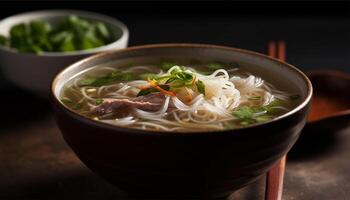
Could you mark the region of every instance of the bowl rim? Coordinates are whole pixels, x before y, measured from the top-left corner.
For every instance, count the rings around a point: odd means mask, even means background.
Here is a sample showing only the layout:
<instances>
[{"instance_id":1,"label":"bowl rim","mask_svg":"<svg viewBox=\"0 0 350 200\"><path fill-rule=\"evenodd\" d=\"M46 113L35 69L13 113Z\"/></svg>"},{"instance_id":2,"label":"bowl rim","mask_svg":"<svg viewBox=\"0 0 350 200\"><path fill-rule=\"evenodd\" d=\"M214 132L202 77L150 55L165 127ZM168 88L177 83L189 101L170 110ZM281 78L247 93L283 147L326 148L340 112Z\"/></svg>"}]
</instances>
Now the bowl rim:
<instances>
[{"instance_id":1,"label":"bowl rim","mask_svg":"<svg viewBox=\"0 0 350 200\"><path fill-rule=\"evenodd\" d=\"M57 74L53 80L51 86L51 98L53 102L65 111L73 115L74 117L94 126L113 131L117 131L123 133L141 135L166 136L191 136L200 135L198 136L211 135L226 134L229 132L233 133L240 130L246 130L262 126L276 122L286 118L298 112L308 105L312 98L313 88L311 82L303 72L294 66L283 61L263 54L248 50L232 47L208 44L188 43L160 43L158 44L153 44L134 46L119 50L105 52L94 55L81 60L70 65ZM265 122L256 123L245 127L241 127L230 129L206 131L184 132L173 132L145 130L114 125L97 121L77 113L73 110L63 104L55 93L55 89L58 81L65 72L82 64L98 59L98 58L107 56L111 54L122 54L126 52L149 49L156 49L159 48L201 48L218 49L243 53L269 60L275 62L291 69L301 76L306 85L306 96L302 102L298 104L295 108L284 114Z\"/></svg>"},{"instance_id":2,"label":"bowl rim","mask_svg":"<svg viewBox=\"0 0 350 200\"><path fill-rule=\"evenodd\" d=\"M38 10L20 13L9 16L0 20L0 28L3 22L25 16L30 15L38 15L37 18L45 16L49 18L54 17L62 17L71 15L71 14L79 16L91 18L98 21L107 22L110 26L116 27L120 29L122 33L120 37L116 38L114 41L102 46L95 48L85 50L81 50L68 52L43 52L39 54L32 53L26 52L20 52L15 49L0 45L0 49L7 52L19 54L24 55L29 55L41 57L53 57L74 56L90 54L98 53L104 51L112 50L115 46L123 43L123 41L128 41L129 37L129 29L124 23L117 19L113 17L95 12L81 10L71 9L46 9L42 10Z\"/></svg>"}]
</instances>

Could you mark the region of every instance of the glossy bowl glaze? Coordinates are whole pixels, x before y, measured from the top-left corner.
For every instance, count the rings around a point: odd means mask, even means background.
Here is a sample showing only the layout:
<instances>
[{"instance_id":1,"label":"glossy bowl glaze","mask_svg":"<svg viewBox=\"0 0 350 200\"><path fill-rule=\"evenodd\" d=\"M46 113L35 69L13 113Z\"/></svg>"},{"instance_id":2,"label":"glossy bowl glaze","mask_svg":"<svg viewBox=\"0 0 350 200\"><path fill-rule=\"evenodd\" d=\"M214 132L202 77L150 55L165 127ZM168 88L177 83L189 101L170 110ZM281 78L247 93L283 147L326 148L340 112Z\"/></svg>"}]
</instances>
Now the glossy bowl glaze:
<instances>
[{"instance_id":1,"label":"glossy bowl glaze","mask_svg":"<svg viewBox=\"0 0 350 200\"><path fill-rule=\"evenodd\" d=\"M200 197L209 199L228 196L231 192L252 182L267 172L272 165L288 152L297 139L301 130L305 124L307 114L312 93L311 83L303 73L291 65L254 52L222 46L191 44L160 44L134 47L123 50L101 54L85 59L70 66L57 75L52 85L52 99L56 120L66 141L84 163L93 171L127 192L131 196L147 198L163 197L170 198L181 198ZM156 132L131 129L104 124L81 116L63 105L59 98L60 93L65 83L80 72L96 65L112 61L121 62L126 60L135 63L144 58L168 59L207 60L213 60L232 63L232 66L242 67L261 75L269 81L276 84L285 85L301 95L300 104L294 109L286 114L266 123L253 125L249 127L222 131L188 133L170 132Z\"/></svg>"},{"instance_id":2,"label":"glossy bowl glaze","mask_svg":"<svg viewBox=\"0 0 350 200\"><path fill-rule=\"evenodd\" d=\"M72 10L42 10L23 13L11 16L1 20L0 23L0 34L8 37L11 27L20 23L26 23L35 20L42 20L54 23L61 19L70 15L76 15L80 17L94 21L103 21L113 34L117 36L116 40L106 45L94 49L66 52L46 52L39 54L18 52L14 49L6 47L0 45L0 67L6 79L7 79L19 87L45 98L49 98L50 90L50 85L56 74L69 65L79 60L97 53L100 53L105 51L126 48L128 43L129 33L128 28L121 22L113 18L103 15L91 12Z\"/></svg>"}]
</instances>

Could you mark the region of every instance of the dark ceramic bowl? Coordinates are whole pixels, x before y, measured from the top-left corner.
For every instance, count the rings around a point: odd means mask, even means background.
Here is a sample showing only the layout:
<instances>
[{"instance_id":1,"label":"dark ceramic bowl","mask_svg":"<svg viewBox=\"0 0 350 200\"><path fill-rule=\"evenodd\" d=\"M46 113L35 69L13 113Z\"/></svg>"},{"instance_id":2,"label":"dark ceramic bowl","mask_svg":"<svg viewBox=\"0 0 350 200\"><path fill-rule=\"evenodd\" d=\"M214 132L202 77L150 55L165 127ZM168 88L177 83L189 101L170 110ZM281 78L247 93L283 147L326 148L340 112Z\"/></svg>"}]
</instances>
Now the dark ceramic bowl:
<instances>
[{"instance_id":1,"label":"dark ceramic bowl","mask_svg":"<svg viewBox=\"0 0 350 200\"><path fill-rule=\"evenodd\" d=\"M57 75L52 85L52 97L55 116L58 124L66 141L84 163L93 171L107 180L115 184L131 196L146 197L171 197L180 198L199 197L212 198L225 197L235 190L247 185L267 172L272 165L288 152L297 139L305 123L312 93L312 86L307 77L298 69L284 62L254 52L222 46L191 44L162 44L134 47L108 53L101 54L87 58L70 66ZM80 72L99 64L111 62L121 63L126 62L135 64L157 59L172 59L181 62L189 62L214 60L229 63L233 66L238 66L261 76L280 87L287 87L301 95L300 103L295 109L266 123L258 124L249 127L223 131L195 133L168 133L137 130L114 126L94 121L79 115L63 105L58 97L65 83Z\"/></svg>"}]
</instances>

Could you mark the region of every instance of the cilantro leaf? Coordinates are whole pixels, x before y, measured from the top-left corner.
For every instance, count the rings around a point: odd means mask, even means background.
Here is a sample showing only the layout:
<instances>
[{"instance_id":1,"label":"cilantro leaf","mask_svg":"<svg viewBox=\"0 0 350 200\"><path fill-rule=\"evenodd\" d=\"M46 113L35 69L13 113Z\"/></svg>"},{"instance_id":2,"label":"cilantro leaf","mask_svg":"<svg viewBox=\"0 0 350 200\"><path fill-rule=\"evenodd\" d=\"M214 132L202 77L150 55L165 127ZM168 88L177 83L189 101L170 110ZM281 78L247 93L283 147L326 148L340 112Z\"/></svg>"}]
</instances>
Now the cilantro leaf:
<instances>
[{"instance_id":1,"label":"cilantro leaf","mask_svg":"<svg viewBox=\"0 0 350 200\"><path fill-rule=\"evenodd\" d=\"M82 108L84 106L80 103L75 103L72 101L68 99L61 99L61 101L62 101L64 105L69 106L67 107L71 108L75 110L78 110Z\"/></svg>"},{"instance_id":2,"label":"cilantro leaf","mask_svg":"<svg viewBox=\"0 0 350 200\"><path fill-rule=\"evenodd\" d=\"M223 63L219 62L213 62L209 63L205 66L211 71L215 71L219 69L223 69L225 65Z\"/></svg>"},{"instance_id":3,"label":"cilantro leaf","mask_svg":"<svg viewBox=\"0 0 350 200\"><path fill-rule=\"evenodd\" d=\"M51 27L49 23L42 21L31 21L29 24L30 32L31 36L36 37L34 38L46 37L51 29Z\"/></svg>"},{"instance_id":4,"label":"cilantro leaf","mask_svg":"<svg viewBox=\"0 0 350 200\"><path fill-rule=\"evenodd\" d=\"M144 89L140 90L138 94L136 95L138 96L142 96L147 95L153 93L159 92L158 90L152 87L151 87ZM168 85L162 84L164 85L157 85L161 88L168 91L170 90L170 86Z\"/></svg>"},{"instance_id":5,"label":"cilantro leaf","mask_svg":"<svg viewBox=\"0 0 350 200\"><path fill-rule=\"evenodd\" d=\"M203 82L204 81L198 80L196 83L196 85L198 92L204 95L205 95L205 86Z\"/></svg>"},{"instance_id":6,"label":"cilantro leaf","mask_svg":"<svg viewBox=\"0 0 350 200\"><path fill-rule=\"evenodd\" d=\"M101 22L97 22L95 25L95 27L96 35L105 42L110 42L111 34L108 29L106 25L105 24Z\"/></svg>"},{"instance_id":7,"label":"cilantro leaf","mask_svg":"<svg viewBox=\"0 0 350 200\"><path fill-rule=\"evenodd\" d=\"M156 79L158 75L154 73L143 73L145 74L140 74L139 77L140 78L144 80L151 79Z\"/></svg>"},{"instance_id":8,"label":"cilantro leaf","mask_svg":"<svg viewBox=\"0 0 350 200\"><path fill-rule=\"evenodd\" d=\"M133 74L129 72L121 72L115 71L117 72L113 72L105 76L101 77L87 77L81 80L80 80L79 84L82 86L92 86L99 87L101 86L110 84L114 82L115 81L129 81L133 79Z\"/></svg>"},{"instance_id":9,"label":"cilantro leaf","mask_svg":"<svg viewBox=\"0 0 350 200\"><path fill-rule=\"evenodd\" d=\"M11 27L8 40L4 37L0 37L0 44L14 48L21 52L26 52L39 53L44 51L51 52L63 52L89 49L98 47L106 44L112 41L115 36L111 34L107 26L103 22L97 21L95 22L84 19L74 15L71 15L59 21L53 27L49 22L38 20L31 21L27 23L20 23Z\"/></svg>"},{"instance_id":10,"label":"cilantro leaf","mask_svg":"<svg viewBox=\"0 0 350 200\"><path fill-rule=\"evenodd\" d=\"M285 112L286 111L280 108L286 103L283 100L277 99L273 101L268 105L260 107L254 107L242 106L237 108L232 114L234 116L238 119L240 124L243 125L247 125L259 122L264 122L270 120L275 116L281 114ZM256 116L256 113L260 114ZM259 113L263 112L263 114Z\"/></svg>"},{"instance_id":11,"label":"cilantro leaf","mask_svg":"<svg viewBox=\"0 0 350 200\"><path fill-rule=\"evenodd\" d=\"M97 99L95 102L96 105L98 105L102 104L104 100L102 99Z\"/></svg>"},{"instance_id":12,"label":"cilantro leaf","mask_svg":"<svg viewBox=\"0 0 350 200\"><path fill-rule=\"evenodd\" d=\"M179 72L175 74L176 78L180 79L181 80L186 82L194 80L193 79L193 74L191 73L186 72L182 71L180 72Z\"/></svg>"},{"instance_id":13,"label":"cilantro leaf","mask_svg":"<svg viewBox=\"0 0 350 200\"><path fill-rule=\"evenodd\" d=\"M8 40L5 36L1 35L0 36L0 45L7 45L8 41Z\"/></svg>"},{"instance_id":14,"label":"cilantro leaf","mask_svg":"<svg viewBox=\"0 0 350 200\"><path fill-rule=\"evenodd\" d=\"M247 106L243 106L238 108L233 112L233 114L234 116L240 119L249 119L253 118L253 116L254 112L252 108Z\"/></svg>"}]
</instances>

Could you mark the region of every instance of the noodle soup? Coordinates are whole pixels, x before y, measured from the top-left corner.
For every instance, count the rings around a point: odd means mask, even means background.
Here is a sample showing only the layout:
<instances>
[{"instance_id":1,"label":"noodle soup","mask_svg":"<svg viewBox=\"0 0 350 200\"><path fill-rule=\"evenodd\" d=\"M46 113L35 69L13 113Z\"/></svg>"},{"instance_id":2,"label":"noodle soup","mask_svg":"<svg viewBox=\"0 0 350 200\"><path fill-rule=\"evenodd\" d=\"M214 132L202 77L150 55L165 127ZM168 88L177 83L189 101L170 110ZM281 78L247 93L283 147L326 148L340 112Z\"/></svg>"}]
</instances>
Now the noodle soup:
<instances>
[{"instance_id":1,"label":"noodle soup","mask_svg":"<svg viewBox=\"0 0 350 200\"><path fill-rule=\"evenodd\" d=\"M67 106L79 114L101 122L131 128L159 131L200 132L238 128L268 121L293 109L299 103L300 95L289 91L283 90L269 83L262 78L240 68L236 68L220 63L192 64L185 65L169 62L164 62L155 64L123 66L116 67L110 66L97 66L73 78L65 87L60 97L61 101Z\"/></svg>"}]
</instances>

